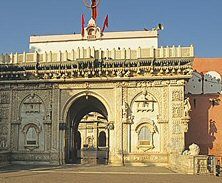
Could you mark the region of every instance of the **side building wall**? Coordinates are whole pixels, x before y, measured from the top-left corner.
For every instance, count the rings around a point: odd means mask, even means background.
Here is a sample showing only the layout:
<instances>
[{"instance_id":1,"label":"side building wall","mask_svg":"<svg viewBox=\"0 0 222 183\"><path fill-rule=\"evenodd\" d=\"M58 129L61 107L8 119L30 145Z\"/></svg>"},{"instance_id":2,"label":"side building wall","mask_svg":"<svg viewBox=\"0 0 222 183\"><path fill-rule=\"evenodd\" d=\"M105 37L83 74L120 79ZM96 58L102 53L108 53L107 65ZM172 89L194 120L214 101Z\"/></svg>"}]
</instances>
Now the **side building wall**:
<instances>
[{"instance_id":1,"label":"side building wall","mask_svg":"<svg viewBox=\"0 0 222 183\"><path fill-rule=\"evenodd\" d=\"M221 105L217 105L213 106L210 100L217 99L218 99L222 100L222 96L220 95L209 94L205 95L189 95L191 103L192 110L191 113L191 119L189 123L189 129L187 134L186 135L186 147L188 148L189 145L193 143L198 144L200 147L200 153L204 155L209 155L222 156L222 147L221 143L222 131L222 122L221 124L222 115L221 110L222 112L222 107Z\"/></svg>"},{"instance_id":2,"label":"side building wall","mask_svg":"<svg viewBox=\"0 0 222 183\"><path fill-rule=\"evenodd\" d=\"M222 59L215 59L195 58L193 66L195 71L192 78L191 78L186 86L186 92L187 96L189 96L192 109L190 113L191 117L189 124L189 129L186 135L186 149L190 144L194 143L200 146L200 150L201 154L206 155L213 155L217 157L222 157L222 120L222 107L221 100L222 102L221 87L221 78L222 70L221 65Z\"/></svg>"}]
</instances>

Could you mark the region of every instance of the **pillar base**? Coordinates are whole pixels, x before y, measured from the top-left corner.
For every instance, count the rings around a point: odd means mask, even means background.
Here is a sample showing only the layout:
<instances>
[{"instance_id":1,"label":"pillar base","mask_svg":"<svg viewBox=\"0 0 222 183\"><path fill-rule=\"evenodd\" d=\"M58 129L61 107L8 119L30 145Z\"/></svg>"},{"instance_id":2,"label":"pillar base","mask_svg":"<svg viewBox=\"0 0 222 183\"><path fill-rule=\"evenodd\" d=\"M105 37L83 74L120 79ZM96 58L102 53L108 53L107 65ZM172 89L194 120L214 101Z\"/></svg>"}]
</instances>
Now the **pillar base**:
<instances>
[{"instance_id":1,"label":"pillar base","mask_svg":"<svg viewBox=\"0 0 222 183\"><path fill-rule=\"evenodd\" d=\"M113 154L109 155L109 160L108 164L112 166L124 166L123 158L122 154Z\"/></svg>"}]
</instances>

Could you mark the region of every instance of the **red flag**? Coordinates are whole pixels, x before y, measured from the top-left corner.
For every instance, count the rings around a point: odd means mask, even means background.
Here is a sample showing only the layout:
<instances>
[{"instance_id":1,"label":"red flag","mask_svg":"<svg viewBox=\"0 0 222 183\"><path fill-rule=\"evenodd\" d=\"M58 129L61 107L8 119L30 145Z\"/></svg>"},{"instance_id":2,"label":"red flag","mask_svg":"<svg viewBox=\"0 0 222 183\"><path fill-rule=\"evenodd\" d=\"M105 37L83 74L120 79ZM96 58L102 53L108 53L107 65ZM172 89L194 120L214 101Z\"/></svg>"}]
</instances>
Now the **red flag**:
<instances>
[{"instance_id":1,"label":"red flag","mask_svg":"<svg viewBox=\"0 0 222 183\"><path fill-rule=\"evenodd\" d=\"M82 19L81 20L82 26L82 30L81 31L82 37L84 37L84 33L85 23L85 18L83 13L82 15Z\"/></svg>"},{"instance_id":2,"label":"red flag","mask_svg":"<svg viewBox=\"0 0 222 183\"><path fill-rule=\"evenodd\" d=\"M109 21L108 14L105 19L102 31L103 33L106 27L107 29L109 25Z\"/></svg>"}]
</instances>

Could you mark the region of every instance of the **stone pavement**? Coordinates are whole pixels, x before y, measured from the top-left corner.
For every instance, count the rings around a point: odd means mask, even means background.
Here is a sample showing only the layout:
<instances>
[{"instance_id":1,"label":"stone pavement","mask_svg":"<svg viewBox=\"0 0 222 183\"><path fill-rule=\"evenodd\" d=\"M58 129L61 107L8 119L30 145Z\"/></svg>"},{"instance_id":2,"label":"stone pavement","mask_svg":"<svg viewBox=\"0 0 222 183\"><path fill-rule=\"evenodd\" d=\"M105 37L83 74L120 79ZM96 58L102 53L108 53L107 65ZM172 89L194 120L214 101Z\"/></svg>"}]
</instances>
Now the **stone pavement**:
<instances>
[{"instance_id":1,"label":"stone pavement","mask_svg":"<svg viewBox=\"0 0 222 183\"><path fill-rule=\"evenodd\" d=\"M3 167L0 168L0 183L75 183L73 182L82 183L98 183L102 182L109 183L154 183L193 183L222 183L222 177L208 176L197 176L180 174L173 172L167 168L151 166L147 167L138 167L128 166L122 167L100 166L80 166L76 165L56 166L52 167L48 166L34 166L14 165Z\"/></svg>"}]
</instances>

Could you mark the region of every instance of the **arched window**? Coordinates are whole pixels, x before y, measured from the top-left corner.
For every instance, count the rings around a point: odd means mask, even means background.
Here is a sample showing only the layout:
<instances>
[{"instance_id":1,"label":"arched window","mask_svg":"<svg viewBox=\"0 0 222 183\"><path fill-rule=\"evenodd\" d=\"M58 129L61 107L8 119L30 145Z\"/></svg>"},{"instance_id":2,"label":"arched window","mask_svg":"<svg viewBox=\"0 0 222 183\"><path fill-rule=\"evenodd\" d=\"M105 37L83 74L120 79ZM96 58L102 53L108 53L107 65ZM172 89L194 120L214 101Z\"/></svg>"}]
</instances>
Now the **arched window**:
<instances>
[{"instance_id":1,"label":"arched window","mask_svg":"<svg viewBox=\"0 0 222 183\"><path fill-rule=\"evenodd\" d=\"M29 124L28 124L23 128L24 138L24 147L30 149L38 148L39 146L39 135L41 131L41 128L35 124L31 123Z\"/></svg>"},{"instance_id":2,"label":"arched window","mask_svg":"<svg viewBox=\"0 0 222 183\"><path fill-rule=\"evenodd\" d=\"M37 133L35 128L33 127L29 127L31 128L28 128L26 136L26 139L27 145L37 145Z\"/></svg>"},{"instance_id":3,"label":"arched window","mask_svg":"<svg viewBox=\"0 0 222 183\"><path fill-rule=\"evenodd\" d=\"M136 133L138 134L137 147L140 151L144 151L144 152L149 150L155 148L154 145L153 139L154 135L154 133L159 132L156 130L158 130L153 121L145 118L143 119L141 119L141 121L139 125L135 128Z\"/></svg>"},{"instance_id":4,"label":"arched window","mask_svg":"<svg viewBox=\"0 0 222 183\"><path fill-rule=\"evenodd\" d=\"M103 131L102 130L99 134L99 147L106 147L106 133Z\"/></svg>"},{"instance_id":5,"label":"arched window","mask_svg":"<svg viewBox=\"0 0 222 183\"><path fill-rule=\"evenodd\" d=\"M141 128L139 132L139 145L150 145L151 143L152 134L151 133L149 129L147 129L149 128L145 126Z\"/></svg>"}]
</instances>

